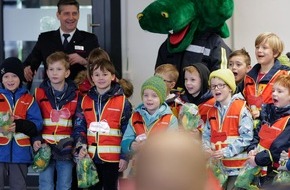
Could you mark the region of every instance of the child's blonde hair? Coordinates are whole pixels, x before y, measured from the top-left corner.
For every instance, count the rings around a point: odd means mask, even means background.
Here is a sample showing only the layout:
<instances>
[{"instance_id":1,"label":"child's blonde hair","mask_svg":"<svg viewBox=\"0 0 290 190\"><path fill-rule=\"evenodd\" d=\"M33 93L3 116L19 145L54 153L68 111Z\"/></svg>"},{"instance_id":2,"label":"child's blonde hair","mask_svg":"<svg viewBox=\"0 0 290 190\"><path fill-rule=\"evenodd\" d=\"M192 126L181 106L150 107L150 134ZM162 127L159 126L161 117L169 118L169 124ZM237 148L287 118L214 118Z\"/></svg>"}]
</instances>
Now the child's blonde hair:
<instances>
[{"instance_id":1,"label":"child's blonde hair","mask_svg":"<svg viewBox=\"0 0 290 190\"><path fill-rule=\"evenodd\" d=\"M47 69L49 65L54 63L58 61L60 61L64 66L66 70L69 70L70 66L69 59L68 55L63 52L59 51L57 52L55 52L51 54L47 57L46 61Z\"/></svg>"},{"instance_id":2,"label":"child's blonde hair","mask_svg":"<svg viewBox=\"0 0 290 190\"><path fill-rule=\"evenodd\" d=\"M274 54L277 54L276 58L280 56L284 49L284 45L281 39L275 34L271 32L266 32L261 34L256 38L255 42L255 46L257 46L261 44L262 43L268 43L269 45L272 49Z\"/></svg>"},{"instance_id":3,"label":"child's blonde hair","mask_svg":"<svg viewBox=\"0 0 290 190\"><path fill-rule=\"evenodd\" d=\"M251 65L251 59L249 54L243 47L242 49L233 51L229 56L229 60L230 59L233 57L238 56L242 56L244 59L247 66L250 65Z\"/></svg>"},{"instance_id":4,"label":"child's blonde hair","mask_svg":"<svg viewBox=\"0 0 290 190\"><path fill-rule=\"evenodd\" d=\"M168 74L168 75L170 79L170 81L175 82L177 82L179 75L179 73L177 69L174 65L170 64L161 64L163 65L159 65L155 70L155 74L154 75L164 74Z\"/></svg>"},{"instance_id":5,"label":"child's blonde hair","mask_svg":"<svg viewBox=\"0 0 290 190\"><path fill-rule=\"evenodd\" d=\"M278 76L274 83L278 85L282 86L288 89L290 93L290 75L281 75L279 76Z\"/></svg>"}]
</instances>

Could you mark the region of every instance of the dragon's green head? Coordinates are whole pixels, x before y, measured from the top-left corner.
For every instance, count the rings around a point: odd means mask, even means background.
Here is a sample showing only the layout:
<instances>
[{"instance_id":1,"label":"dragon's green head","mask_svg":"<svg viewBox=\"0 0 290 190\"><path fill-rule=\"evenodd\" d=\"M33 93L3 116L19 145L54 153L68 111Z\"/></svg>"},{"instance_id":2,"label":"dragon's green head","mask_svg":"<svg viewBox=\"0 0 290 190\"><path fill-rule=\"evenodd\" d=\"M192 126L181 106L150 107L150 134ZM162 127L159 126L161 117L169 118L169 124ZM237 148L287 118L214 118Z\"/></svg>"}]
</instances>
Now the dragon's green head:
<instances>
[{"instance_id":1,"label":"dragon's green head","mask_svg":"<svg viewBox=\"0 0 290 190\"><path fill-rule=\"evenodd\" d=\"M180 52L185 50L190 44L194 37L203 32L209 31L213 31L219 34L223 37L229 36L229 31L225 22L229 18L231 17L233 10L233 0L156 0L147 6L142 12L137 15L141 28L154 33L169 34L168 47L170 52Z\"/></svg>"}]
</instances>

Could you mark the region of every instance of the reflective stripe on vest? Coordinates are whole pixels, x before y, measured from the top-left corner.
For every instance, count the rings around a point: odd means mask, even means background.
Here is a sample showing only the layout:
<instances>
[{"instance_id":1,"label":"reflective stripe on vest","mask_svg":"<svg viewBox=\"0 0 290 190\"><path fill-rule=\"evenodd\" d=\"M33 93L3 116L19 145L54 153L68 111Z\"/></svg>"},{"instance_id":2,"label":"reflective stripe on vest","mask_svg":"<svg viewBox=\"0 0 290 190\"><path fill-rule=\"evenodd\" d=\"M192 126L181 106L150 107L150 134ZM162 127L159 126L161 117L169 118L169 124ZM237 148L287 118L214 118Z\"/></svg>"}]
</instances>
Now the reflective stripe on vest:
<instances>
[{"instance_id":1,"label":"reflective stripe on vest","mask_svg":"<svg viewBox=\"0 0 290 190\"><path fill-rule=\"evenodd\" d=\"M210 124L211 128L211 134L218 133L225 133L226 137L225 141L221 142L222 141L214 142L215 140L213 136L212 134L211 136L211 142L212 144L213 142L217 150L226 147L239 137L240 135L238 131L239 121L240 123L241 113L242 109L246 106L246 102L242 100L234 100L231 104L224 116L225 117L223 121L220 120L220 117L217 108L213 107L208 112L208 120ZM242 168L244 164L247 159L247 152L243 152L231 158L227 158L223 159L222 160L224 167L229 169L232 168Z\"/></svg>"},{"instance_id":2,"label":"reflective stripe on vest","mask_svg":"<svg viewBox=\"0 0 290 190\"><path fill-rule=\"evenodd\" d=\"M120 127L121 118L123 113L125 101L125 95L116 96L108 100L104 106L101 114L99 120L98 120L96 111L95 106L95 101L90 98L87 94L82 101L82 107L87 124L88 129L91 122L106 120L110 126L110 130L109 134L93 133L88 130L87 131L88 148L88 152L91 158L95 158L94 157L97 151L98 157L102 160L106 162L119 162L120 158L120 153L121 147L120 147L122 136L121 132Z\"/></svg>"},{"instance_id":3,"label":"reflective stripe on vest","mask_svg":"<svg viewBox=\"0 0 290 190\"><path fill-rule=\"evenodd\" d=\"M76 93L76 95L73 100L62 106L61 110L56 110L52 108L51 104L48 99L43 88L36 88L35 91L35 96L41 110L42 115L44 123L43 124L42 136L45 141L50 144L56 144L62 139L70 136L72 132L72 118L75 113L77 105L78 93ZM64 114L62 116L62 113L66 113Z\"/></svg>"},{"instance_id":4,"label":"reflective stripe on vest","mask_svg":"<svg viewBox=\"0 0 290 190\"><path fill-rule=\"evenodd\" d=\"M173 115L172 114L168 114L164 115L156 121L150 129L151 130L146 129L148 128L146 127L142 117L139 112L135 112L132 114L131 125L132 127L133 125L133 129L136 135L137 136L146 133L148 136L151 132L153 133L157 132L155 131L166 130L169 126L170 122Z\"/></svg>"},{"instance_id":5,"label":"reflective stripe on vest","mask_svg":"<svg viewBox=\"0 0 290 190\"><path fill-rule=\"evenodd\" d=\"M13 111L12 109L7 98L2 94L0 94L0 112L9 112L11 113L18 118L22 119L26 119L26 115L27 111L30 107L33 102L34 98L30 94L26 93L28 94L24 94L16 101L15 106ZM30 137L22 133L14 133L14 138L16 142L19 146L30 146ZM0 133L0 145L5 145L9 143L10 141L10 139L6 137L3 133Z\"/></svg>"},{"instance_id":6,"label":"reflective stripe on vest","mask_svg":"<svg viewBox=\"0 0 290 190\"><path fill-rule=\"evenodd\" d=\"M262 103L267 103L265 104L273 103L272 96L272 88L275 81L277 77L284 74L288 74L288 71L282 70L280 70L276 72L271 79L266 85L265 87L259 95L258 92L258 87L254 79L246 75L244 84L244 88L243 93L246 101L248 102L250 108L252 104L253 106L254 104L257 108L261 108L260 106L255 104L255 101L251 101L251 96L254 96L258 98L260 97L262 99Z\"/></svg>"}]
</instances>

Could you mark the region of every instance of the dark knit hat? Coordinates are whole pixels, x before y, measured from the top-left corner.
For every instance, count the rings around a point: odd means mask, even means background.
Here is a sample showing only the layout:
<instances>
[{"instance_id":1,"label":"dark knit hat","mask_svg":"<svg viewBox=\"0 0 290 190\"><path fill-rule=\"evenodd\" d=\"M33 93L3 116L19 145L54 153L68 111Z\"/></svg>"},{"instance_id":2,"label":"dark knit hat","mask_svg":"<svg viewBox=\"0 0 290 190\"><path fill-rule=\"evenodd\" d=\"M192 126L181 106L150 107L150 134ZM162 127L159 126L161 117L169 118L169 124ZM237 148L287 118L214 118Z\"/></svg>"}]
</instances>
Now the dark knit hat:
<instances>
[{"instance_id":1,"label":"dark knit hat","mask_svg":"<svg viewBox=\"0 0 290 190\"><path fill-rule=\"evenodd\" d=\"M0 67L0 82L2 82L2 78L4 74L10 72L16 74L19 78L21 82L24 81L24 68L22 63L18 58L14 57L8 57L10 58L6 58L2 63Z\"/></svg>"},{"instance_id":2,"label":"dark knit hat","mask_svg":"<svg viewBox=\"0 0 290 190\"><path fill-rule=\"evenodd\" d=\"M162 104L166 99L166 91L167 89L166 84L162 78L158 76L155 76L151 77L144 82L141 88L141 97L143 96L145 88L146 89L150 89L154 91L158 96L160 100L160 104Z\"/></svg>"}]
</instances>

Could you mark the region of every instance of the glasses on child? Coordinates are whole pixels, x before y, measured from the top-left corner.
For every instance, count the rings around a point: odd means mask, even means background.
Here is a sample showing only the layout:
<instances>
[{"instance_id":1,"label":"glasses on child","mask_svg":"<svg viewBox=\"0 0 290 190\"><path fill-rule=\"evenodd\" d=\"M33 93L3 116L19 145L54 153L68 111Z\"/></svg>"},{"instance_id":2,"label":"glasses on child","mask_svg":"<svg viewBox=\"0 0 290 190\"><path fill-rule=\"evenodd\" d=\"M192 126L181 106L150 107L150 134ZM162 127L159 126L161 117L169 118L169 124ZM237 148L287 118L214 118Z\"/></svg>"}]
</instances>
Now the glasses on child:
<instances>
[{"instance_id":1,"label":"glasses on child","mask_svg":"<svg viewBox=\"0 0 290 190\"><path fill-rule=\"evenodd\" d=\"M170 83L174 81L171 81L163 79L163 81L166 83Z\"/></svg>"},{"instance_id":2,"label":"glasses on child","mask_svg":"<svg viewBox=\"0 0 290 190\"><path fill-rule=\"evenodd\" d=\"M219 84L215 85L211 85L210 88L211 90L215 90L217 88L218 89L222 89L227 85L225 84Z\"/></svg>"}]
</instances>

